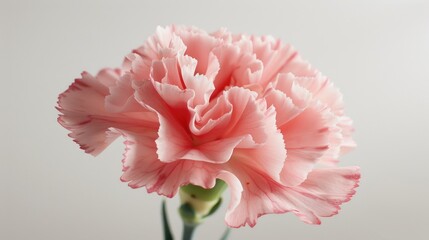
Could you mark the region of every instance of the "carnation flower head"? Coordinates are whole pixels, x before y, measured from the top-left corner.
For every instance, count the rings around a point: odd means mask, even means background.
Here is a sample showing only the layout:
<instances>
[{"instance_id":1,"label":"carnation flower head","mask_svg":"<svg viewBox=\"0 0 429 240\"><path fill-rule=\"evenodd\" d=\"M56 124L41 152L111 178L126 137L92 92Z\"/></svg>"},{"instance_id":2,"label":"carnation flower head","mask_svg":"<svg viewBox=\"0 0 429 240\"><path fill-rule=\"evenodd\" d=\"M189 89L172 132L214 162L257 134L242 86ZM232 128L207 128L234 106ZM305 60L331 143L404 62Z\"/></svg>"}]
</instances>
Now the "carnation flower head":
<instances>
[{"instance_id":1,"label":"carnation flower head","mask_svg":"<svg viewBox=\"0 0 429 240\"><path fill-rule=\"evenodd\" d=\"M356 146L351 137L353 130L351 119L344 115L342 95L330 80L303 60L292 47L271 36L261 36L235 35L223 29L210 34L196 27L174 26L158 27L155 34L125 57L122 67L102 69L95 77L85 71L59 98L57 108L60 112L59 123L70 131L70 135L86 153L97 155L118 137L123 136L125 147L121 180L133 188L145 187L148 192L154 192L167 197L174 197L181 187L190 184L206 189L213 188L218 180L225 182L231 192L225 219L229 227L254 226L258 217L265 214L292 212L306 223L320 224L320 217L328 217L337 214L341 204L349 200L355 192L360 176L359 167L337 167L339 156Z\"/></svg>"}]
</instances>

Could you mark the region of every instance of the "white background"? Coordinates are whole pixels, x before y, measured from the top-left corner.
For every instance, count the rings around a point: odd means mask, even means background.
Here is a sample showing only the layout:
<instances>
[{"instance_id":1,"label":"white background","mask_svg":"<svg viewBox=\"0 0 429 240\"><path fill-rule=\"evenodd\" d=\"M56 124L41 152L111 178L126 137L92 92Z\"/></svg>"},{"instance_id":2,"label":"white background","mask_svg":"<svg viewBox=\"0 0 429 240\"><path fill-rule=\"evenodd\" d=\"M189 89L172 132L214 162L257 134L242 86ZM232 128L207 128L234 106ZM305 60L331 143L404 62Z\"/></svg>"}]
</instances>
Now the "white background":
<instances>
[{"instance_id":1,"label":"white background","mask_svg":"<svg viewBox=\"0 0 429 240\"><path fill-rule=\"evenodd\" d=\"M161 198L155 194L147 194L144 189L132 190L119 180L123 147L120 140L97 158L86 155L66 136L67 131L57 124L56 98L84 69L94 74L101 68L119 66L124 55L139 45L154 32L156 26L174 23L194 25L210 32L224 26L234 33L271 34L293 44L303 56L330 78L342 91L345 97L346 112L355 120L357 149L342 159L342 165L359 165L362 169L362 181L356 196L345 205L338 216L323 219L322 226L313 226L302 223L292 214L262 216L254 228L241 228L232 232L231 239L283 239L296 240L427 239L429 212L429 113L429 3L422 1L266 1L115 1L8 1L0 0L0 127L2 135L0 141L0 239L10 240L19 239L39 240L62 239L124 239L128 240L162 239L159 209ZM217 239L224 227L224 207L198 230L196 239ZM171 220L176 237L180 236L181 223L176 213L177 199L168 201Z\"/></svg>"}]
</instances>

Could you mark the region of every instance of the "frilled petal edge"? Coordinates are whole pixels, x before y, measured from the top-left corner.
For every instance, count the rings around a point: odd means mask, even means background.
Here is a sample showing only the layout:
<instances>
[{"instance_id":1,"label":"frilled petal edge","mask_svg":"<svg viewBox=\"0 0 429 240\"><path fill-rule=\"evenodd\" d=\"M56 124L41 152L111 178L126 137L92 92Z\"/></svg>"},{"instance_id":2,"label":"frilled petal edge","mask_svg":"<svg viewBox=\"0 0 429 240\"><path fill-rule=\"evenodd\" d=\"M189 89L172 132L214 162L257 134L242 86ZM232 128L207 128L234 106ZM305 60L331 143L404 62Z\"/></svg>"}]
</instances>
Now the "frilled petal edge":
<instances>
[{"instance_id":1,"label":"frilled petal edge","mask_svg":"<svg viewBox=\"0 0 429 240\"><path fill-rule=\"evenodd\" d=\"M82 78L75 80L64 93L59 95L57 109L60 113L58 121L62 126L71 131L69 135L85 152L93 155L97 155L102 151L113 141L121 134L109 129L113 125L105 118L111 115L105 111L105 106L104 99L110 93L106 83L110 81L105 81L106 79L102 76L114 76L119 77L115 70L109 69L104 69L95 77L86 72L82 72ZM109 72L112 74L105 74Z\"/></svg>"},{"instance_id":2,"label":"frilled petal edge","mask_svg":"<svg viewBox=\"0 0 429 240\"><path fill-rule=\"evenodd\" d=\"M314 170L301 185L294 187L286 187L274 181L260 172L256 172L249 168L245 169L241 165L241 170L235 169L235 174L236 178L228 177L222 179L230 185L231 196L234 196L227 211L225 220L228 226L236 228L243 226L247 224L252 227L256 224L257 218L263 215L271 213L279 213L292 212L296 215L303 221L310 224L321 224L320 217L329 217L338 213L341 204L350 200L355 193L355 189L358 185L360 177L360 169L357 167L352 167L321 169ZM242 195L238 198L238 192Z\"/></svg>"}]
</instances>

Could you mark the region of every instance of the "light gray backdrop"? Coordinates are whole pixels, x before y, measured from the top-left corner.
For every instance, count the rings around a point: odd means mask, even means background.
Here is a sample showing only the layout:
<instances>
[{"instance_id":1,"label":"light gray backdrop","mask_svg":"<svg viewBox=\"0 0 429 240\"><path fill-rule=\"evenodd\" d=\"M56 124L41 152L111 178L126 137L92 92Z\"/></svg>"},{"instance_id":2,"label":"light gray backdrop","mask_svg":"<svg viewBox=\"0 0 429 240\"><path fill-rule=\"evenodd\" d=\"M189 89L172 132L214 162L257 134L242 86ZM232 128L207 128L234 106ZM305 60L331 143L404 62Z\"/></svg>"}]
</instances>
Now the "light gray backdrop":
<instances>
[{"instance_id":1,"label":"light gray backdrop","mask_svg":"<svg viewBox=\"0 0 429 240\"><path fill-rule=\"evenodd\" d=\"M375 239L426 239L429 220L429 150L428 140L429 104L429 4L424 1L397 0L391 1L218 1L89 1L35 1L0 0L0 125L1 129L0 160L0 239L11 240L18 239L41 240L71 239L76 240L90 239L117 240L161 239L160 197L155 194L147 194L144 189L133 190L119 181L123 147L120 140L97 158L84 154L66 135L67 131L57 124L56 98L84 69L94 74L101 68L119 66L124 55L141 44L154 31L156 26L174 23L194 25L209 31L224 27L236 33L271 34L293 44L306 59L332 79L344 94L348 114L355 120L357 149L343 159L342 165L360 165L362 169L362 182L357 194L336 217L324 219L321 226L306 225L291 214L263 216L253 229L248 227L233 231L231 239L348 240ZM196 239L217 239L223 228L224 208L198 230ZM176 214L177 198L168 202L174 233L179 236L181 230L180 221Z\"/></svg>"}]
</instances>

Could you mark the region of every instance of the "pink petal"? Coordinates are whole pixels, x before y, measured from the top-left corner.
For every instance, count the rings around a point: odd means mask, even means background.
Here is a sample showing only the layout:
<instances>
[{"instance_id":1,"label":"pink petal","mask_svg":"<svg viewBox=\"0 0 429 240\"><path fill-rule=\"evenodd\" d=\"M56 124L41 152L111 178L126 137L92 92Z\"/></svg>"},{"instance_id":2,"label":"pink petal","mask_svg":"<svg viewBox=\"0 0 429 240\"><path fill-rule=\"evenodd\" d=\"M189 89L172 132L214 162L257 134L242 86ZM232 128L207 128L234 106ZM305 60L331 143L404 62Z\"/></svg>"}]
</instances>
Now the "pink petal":
<instances>
[{"instance_id":1,"label":"pink petal","mask_svg":"<svg viewBox=\"0 0 429 240\"><path fill-rule=\"evenodd\" d=\"M225 91L223 95L233 107L233 109L229 123L229 126L221 134L222 137L233 137L250 135L255 143L261 143L265 142L268 136L268 129L270 129L270 124L266 122L272 119L272 126L275 126L275 116L274 112L267 113L265 102L257 101L255 93L246 89L237 87L233 87L227 91ZM271 115L271 118L267 116L264 114Z\"/></svg>"},{"instance_id":2,"label":"pink petal","mask_svg":"<svg viewBox=\"0 0 429 240\"><path fill-rule=\"evenodd\" d=\"M209 80L213 82L220 70L220 64L217 57L215 56L213 52L210 52L209 55L207 70L205 74L205 75Z\"/></svg>"},{"instance_id":3,"label":"pink petal","mask_svg":"<svg viewBox=\"0 0 429 240\"><path fill-rule=\"evenodd\" d=\"M292 59L291 57L287 63L288 64L283 64L279 70L278 73L291 73L295 75L295 76L304 77L311 77L315 76L320 73L314 68L306 61L302 59L302 57L298 54L296 54Z\"/></svg>"},{"instance_id":4,"label":"pink petal","mask_svg":"<svg viewBox=\"0 0 429 240\"><path fill-rule=\"evenodd\" d=\"M256 55L258 59L262 61L264 67L263 74L261 80L261 85L266 86L268 82L274 81L277 76L280 72L283 67L289 65L297 56L297 52L289 45L283 45L281 41L270 36L264 36L260 37L252 36L251 39L253 46L253 51Z\"/></svg>"},{"instance_id":5,"label":"pink petal","mask_svg":"<svg viewBox=\"0 0 429 240\"><path fill-rule=\"evenodd\" d=\"M330 83L328 79L320 74L310 77L298 77L290 73L286 74L279 74L277 80L273 83L273 87L284 92L286 96L290 97L293 102L302 108L311 105L319 105L329 109L332 120L329 129L331 131L325 131L326 135L330 140L329 147L323 154L323 156L319 157L319 162L331 165L335 165L340 154L354 147L354 143L351 137L351 132L352 130L351 123L345 123L341 124L340 120L344 118L343 113L343 108L342 97L338 90ZM308 164L307 169L310 170L312 165ZM280 126L285 124L280 122ZM282 101L281 97L278 101ZM314 156L316 154L309 153ZM272 96L267 96L272 98Z\"/></svg>"},{"instance_id":6,"label":"pink petal","mask_svg":"<svg viewBox=\"0 0 429 240\"><path fill-rule=\"evenodd\" d=\"M213 54L217 57L219 63L220 69L214 81L215 89L214 94L213 92L213 97L218 95L224 90L226 86L230 85L231 78L232 72L237 68L242 54L239 47L232 45L223 45L213 50Z\"/></svg>"},{"instance_id":7,"label":"pink petal","mask_svg":"<svg viewBox=\"0 0 429 240\"><path fill-rule=\"evenodd\" d=\"M183 42L181 38L176 35L173 31L172 27L167 27L163 28L158 26L154 35L148 38L146 42L140 47L133 52L142 57L146 66L150 66L153 60L160 60L163 58L169 58L173 57L177 55L181 55L185 52L187 47Z\"/></svg>"},{"instance_id":8,"label":"pink petal","mask_svg":"<svg viewBox=\"0 0 429 240\"><path fill-rule=\"evenodd\" d=\"M134 112L145 111L140 104L137 103L134 97L134 93L135 91L132 86L131 74L125 74L118 80L113 84L109 85L109 90L110 94L106 97L105 106L106 110L113 113L126 112Z\"/></svg>"},{"instance_id":9,"label":"pink petal","mask_svg":"<svg viewBox=\"0 0 429 240\"><path fill-rule=\"evenodd\" d=\"M328 106L335 114L339 115L343 115L343 99L342 95L339 91L329 80L329 79L319 73L317 75L309 77L308 76L302 77L295 77L294 80L301 86L305 88L312 93L314 99L319 101Z\"/></svg>"},{"instance_id":10,"label":"pink petal","mask_svg":"<svg viewBox=\"0 0 429 240\"><path fill-rule=\"evenodd\" d=\"M294 186L299 184L306 179L307 175L312 169L315 163L332 149L338 149L340 143L341 137L339 130L336 126L336 117L326 108L320 104L306 109L300 114L284 125L280 127L284 137L288 154L282 173L282 182L288 186Z\"/></svg>"},{"instance_id":11,"label":"pink petal","mask_svg":"<svg viewBox=\"0 0 429 240\"><path fill-rule=\"evenodd\" d=\"M210 103L198 116L194 118L195 122L191 125L191 129L196 135L201 136L199 139L210 139L214 138L219 139L226 138L245 137L250 136L253 144L266 142L268 128L266 123L267 117L273 120L272 124L275 128L275 114L273 110L268 112L264 101L260 100L256 100L256 94L253 92L243 88L233 87L226 91L218 98ZM265 115L272 115L273 118L268 117Z\"/></svg>"},{"instance_id":12,"label":"pink petal","mask_svg":"<svg viewBox=\"0 0 429 240\"><path fill-rule=\"evenodd\" d=\"M293 103L292 99L287 96L287 95L279 90L273 89L274 88L269 88L265 93L264 98L269 106L273 106L276 110L276 116L277 120L276 122L278 126L282 126L301 113L304 109L297 106Z\"/></svg>"},{"instance_id":13,"label":"pink petal","mask_svg":"<svg viewBox=\"0 0 429 240\"><path fill-rule=\"evenodd\" d=\"M224 170L221 170L217 176L217 178L221 179L227 183L230 194L230 200L226 213L225 220L226 224L232 227L232 224L228 223L228 219L232 219L234 218L235 210L240 204L243 192L243 186L241 183L239 178L232 173L228 171Z\"/></svg>"},{"instance_id":14,"label":"pink petal","mask_svg":"<svg viewBox=\"0 0 429 240\"><path fill-rule=\"evenodd\" d=\"M171 27L157 27L156 33L147 40L142 46L135 50L125 58L123 66L124 66L124 69L130 71L133 75L133 80L137 80L141 81L150 79L151 69L153 61L160 61L165 58L174 58L178 55L183 55L186 50L186 46L184 45L182 41L173 31Z\"/></svg>"},{"instance_id":15,"label":"pink petal","mask_svg":"<svg viewBox=\"0 0 429 240\"><path fill-rule=\"evenodd\" d=\"M192 97L192 93L186 90L182 90L175 86L151 81L143 81L137 90L136 97L138 102L149 109L155 112L158 116L160 126L158 132L159 136L156 141L158 150L159 159L164 162L168 162L175 161L183 155L188 150L192 143L192 140L184 127L188 122L190 117L187 105L188 100Z\"/></svg>"},{"instance_id":16,"label":"pink petal","mask_svg":"<svg viewBox=\"0 0 429 240\"><path fill-rule=\"evenodd\" d=\"M115 69L105 68L107 69L103 69L96 75L97 80L105 86L109 87L109 88L116 85L119 79L122 74L122 71L119 69Z\"/></svg>"},{"instance_id":17,"label":"pink petal","mask_svg":"<svg viewBox=\"0 0 429 240\"><path fill-rule=\"evenodd\" d=\"M61 125L72 132L68 135L76 141L85 152L96 156L120 135L114 131L108 130L113 124L103 118L111 115L105 111L104 104L104 99L109 93L107 85L111 83L109 79L102 78L107 74L102 74L95 78L88 73L82 72L82 79L76 79L74 83L63 93L59 96L57 109L61 112L58 121ZM107 69L103 71L115 71ZM114 76L114 75L114 74L108 76Z\"/></svg>"},{"instance_id":18,"label":"pink petal","mask_svg":"<svg viewBox=\"0 0 429 240\"><path fill-rule=\"evenodd\" d=\"M230 43L232 40L232 36L231 32L230 32L225 28L220 28L220 29L214 32L210 33L210 35L218 39L224 40L223 41L223 43Z\"/></svg>"},{"instance_id":19,"label":"pink petal","mask_svg":"<svg viewBox=\"0 0 429 240\"><path fill-rule=\"evenodd\" d=\"M206 140L217 139L220 133L219 130L227 128L231 117L233 105L224 97L220 97L215 100L211 101L207 106L201 109L196 110L191 121L189 127L193 135L200 136Z\"/></svg>"},{"instance_id":20,"label":"pink petal","mask_svg":"<svg viewBox=\"0 0 429 240\"><path fill-rule=\"evenodd\" d=\"M189 28L173 26L173 30L180 38L187 47L185 54L193 58L198 60L198 64L196 69L196 73L202 74L206 74L208 69L210 57L210 52L217 46L222 42L220 40L199 29L193 28Z\"/></svg>"},{"instance_id":21,"label":"pink petal","mask_svg":"<svg viewBox=\"0 0 429 240\"><path fill-rule=\"evenodd\" d=\"M261 61L257 59L254 55L250 54L239 46L235 45L221 45L213 50L213 54L215 55L219 62L220 69L214 81L215 89L212 98L217 96L225 89L230 85L235 86L244 86L256 83L258 82L261 76L263 67Z\"/></svg>"},{"instance_id":22,"label":"pink petal","mask_svg":"<svg viewBox=\"0 0 429 240\"><path fill-rule=\"evenodd\" d=\"M263 71L263 63L253 55L246 54L242 57L240 66L236 69L231 77L231 85L235 86L239 86L256 85L254 84L262 85L260 81Z\"/></svg>"},{"instance_id":23,"label":"pink petal","mask_svg":"<svg viewBox=\"0 0 429 240\"><path fill-rule=\"evenodd\" d=\"M360 175L360 171L359 167L340 167L336 168L317 169L311 172L306 180L299 186L288 191L288 194L295 195L297 199L294 199L296 206L298 202L303 206L300 213L295 213L304 221L311 224L320 224L318 217L329 217L338 214L341 204L349 201L356 192L355 190L359 185ZM296 191L296 193L291 194L292 191ZM305 214L306 211L309 214Z\"/></svg>"},{"instance_id":24,"label":"pink petal","mask_svg":"<svg viewBox=\"0 0 429 240\"><path fill-rule=\"evenodd\" d=\"M236 147L230 159L224 169L230 169L230 166L245 167L250 167L264 173L272 179L280 181L280 172L286 157L286 152L282 135L278 130L275 124L275 112L273 108L266 108L266 105L255 99L255 94L246 89L234 87L227 91L221 96L226 98L231 104L233 108L228 128L224 129L220 138L222 139L242 136L246 137ZM237 176L240 180L240 176Z\"/></svg>"},{"instance_id":25,"label":"pink petal","mask_svg":"<svg viewBox=\"0 0 429 240\"><path fill-rule=\"evenodd\" d=\"M342 95L338 89L325 77L318 73L315 77L309 78L304 77L295 79L302 86L312 92L313 99L326 105L337 117L337 122L336 126L339 130L340 139L333 140L330 148L321 159L321 162L329 165L336 165L338 161L339 156L351 150L356 147L356 144L352 138L352 134L354 130L351 119L344 115L344 107Z\"/></svg>"},{"instance_id":26,"label":"pink petal","mask_svg":"<svg viewBox=\"0 0 429 240\"><path fill-rule=\"evenodd\" d=\"M153 82L146 81L140 88L138 92L138 100L144 105L149 107L158 114L160 126L158 132L159 136L156 141L157 145L157 152L159 159L163 162L173 162L182 159L220 163L228 161L234 148L240 143L243 137L225 139L209 142L196 144L195 141L185 128L188 124L190 117L190 112L188 107L189 102L192 98L192 89L181 90L175 86Z\"/></svg>"},{"instance_id":27,"label":"pink petal","mask_svg":"<svg viewBox=\"0 0 429 240\"><path fill-rule=\"evenodd\" d=\"M190 160L203 161L211 163L216 163L220 164L229 161L235 148L243 141L243 137L237 137L235 138L228 138L215 141L211 141L206 143L190 146L183 155L176 157L179 159L185 159Z\"/></svg>"},{"instance_id":28,"label":"pink petal","mask_svg":"<svg viewBox=\"0 0 429 240\"><path fill-rule=\"evenodd\" d=\"M208 133L198 136L195 140L208 141L197 148L208 145L212 146L213 152L224 152L226 158L222 161L219 157L217 162L224 162L227 160L239 159L244 164L256 165L275 179L279 179L279 174L284 162L286 155L283 138L275 124L275 113L273 108L267 109L265 103L255 99L255 94L246 89L234 87L226 91L219 99L223 99L230 104L231 108L226 107L221 104L217 104L207 113L222 112L219 116L229 116L224 118L220 118L216 121L211 121L215 126ZM227 126L223 125L224 122L228 124ZM231 151L234 151L231 157ZM220 139L214 141L212 139ZM220 103L224 101L217 101Z\"/></svg>"},{"instance_id":29,"label":"pink petal","mask_svg":"<svg viewBox=\"0 0 429 240\"><path fill-rule=\"evenodd\" d=\"M230 161L231 162L238 163L243 166L249 166L259 171L263 172L272 179L280 182L280 177L281 170L284 165L286 157L286 150L284 146L284 142L281 134L275 130L273 130L267 139L263 144L257 145L250 148L241 148L240 145L235 149Z\"/></svg>"},{"instance_id":30,"label":"pink petal","mask_svg":"<svg viewBox=\"0 0 429 240\"><path fill-rule=\"evenodd\" d=\"M285 211L280 204L286 205L288 202L278 200L279 190L282 191L282 187L269 177L247 165L240 166L239 164L234 165L230 162L231 170L235 178L222 178L228 185L231 192L231 196L235 197L228 208L225 219L227 226L237 228L247 224L252 227L256 224L256 221L259 216L269 213L280 212ZM240 191L241 195L238 200L238 191ZM291 208L291 206L287 206L287 210Z\"/></svg>"},{"instance_id":31,"label":"pink petal","mask_svg":"<svg viewBox=\"0 0 429 240\"><path fill-rule=\"evenodd\" d=\"M312 97L311 93L306 89L299 85L297 81L297 77L290 73L286 74L279 74L276 79L273 83L273 87L277 90L281 91L282 92L291 99L296 106L302 109L308 106Z\"/></svg>"},{"instance_id":32,"label":"pink petal","mask_svg":"<svg viewBox=\"0 0 429 240\"><path fill-rule=\"evenodd\" d=\"M213 80L208 77L199 74L195 75L195 68L197 64L196 60L188 56L184 56L179 58L181 74L183 81L184 86L185 85L186 89L192 90L194 95L190 103L189 107L194 108L198 105L208 105L210 97L215 88L213 82ZM214 64L215 65L210 65L213 69L209 70L212 71L217 72L218 65ZM217 64L217 59L214 59L216 62Z\"/></svg>"},{"instance_id":33,"label":"pink petal","mask_svg":"<svg viewBox=\"0 0 429 240\"><path fill-rule=\"evenodd\" d=\"M297 187L286 187L274 181L263 173L247 166L232 166L233 171L240 183L230 177L223 179L231 186L232 196L236 197L228 209L225 220L228 225L236 228L247 224L252 227L256 224L257 218L262 215L272 213L279 213L292 212L301 218L304 222L312 224L320 224L320 217L328 217L338 213L341 204L348 201L354 195L360 176L359 167L324 169L316 170L309 174L307 180ZM236 196L241 189L241 197L237 204Z\"/></svg>"},{"instance_id":34,"label":"pink petal","mask_svg":"<svg viewBox=\"0 0 429 240\"><path fill-rule=\"evenodd\" d=\"M126 110L128 108L119 107L115 109L110 108L106 100L109 95L109 86L116 89L118 95L126 95L113 85L112 77L117 76L117 84L120 85L119 72L115 70L103 69L95 78L88 73L82 73L82 79L77 79L69 88L69 89L59 96L58 104L57 108L61 113L58 119L59 123L66 128L71 131L70 136L78 143L85 152L96 156L120 135L117 131L118 129L127 130L137 130L143 127L157 127L157 120L156 116L139 105L137 109L133 109L138 112L117 112L118 109Z\"/></svg>"},{"instance_id":35,"label":"pink petal","mask_svg":"<svg viewBox=\"0 0 429 240\"><path fill-rule=\"evenodd\" d=\"M273 105L277 111L277 125L281 127L294 118L310 105L311 101L311 94L304 88L299 85L295 82L295 77L291 74L279 74L275 82L271 85L269 85L264 97L269 105Z\"/></svg>"},{"instance_id":36,"label":"pink petal","mask_svg":"<svg viewBox=\"0 0 429 240\"><path fill-rule=\"evenodd\" d=\"M352 134L354 131L354 127L352 126L353 122L349 117L343 116L341 117L340 117L338 125L341 129L341 133L343 138L343 140L341 144L341 154L344 154L350 151L356 147L356 143L355 142L352 138Z\"/></svg>"},{"instance_id":37,"label":"pink petal","mask_svg":"<svg viewBox=\"0 0 429 240\"><path fill-rule=\"evenodd\" d=\"M183 82L182 77L179 71L179 63L177 58L164 58L161 60L152 62L151 71L151 79L155 81L167 84L174 85L180 88L180 89L184 89L185 87ZM192 64L196 66L196 63Z\"/></svg>"},{"instance_id":38,"label":"pink petal","mask_svg":"<svg viewBox=\"0 0 429 240\"><path fill-rule=\"evenodd\" d=\"M138 133L123 132L127 141L125 142L127 147L124 156L123 164L124 166L121 180L125 182L129 182L129 186L133 188L145 187L149 193L154 192L172 198L177 192L179 187L190 183L207 188L212 188L215 184L216 177L219 171L216 165L201 162L181 160L170 163L163 163L157 157L155 140L157 137L156 131L146 131Z\"/></svg>"}]
</instances>

